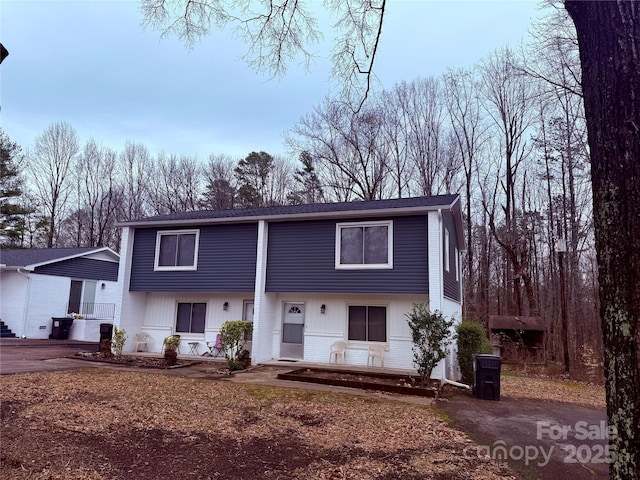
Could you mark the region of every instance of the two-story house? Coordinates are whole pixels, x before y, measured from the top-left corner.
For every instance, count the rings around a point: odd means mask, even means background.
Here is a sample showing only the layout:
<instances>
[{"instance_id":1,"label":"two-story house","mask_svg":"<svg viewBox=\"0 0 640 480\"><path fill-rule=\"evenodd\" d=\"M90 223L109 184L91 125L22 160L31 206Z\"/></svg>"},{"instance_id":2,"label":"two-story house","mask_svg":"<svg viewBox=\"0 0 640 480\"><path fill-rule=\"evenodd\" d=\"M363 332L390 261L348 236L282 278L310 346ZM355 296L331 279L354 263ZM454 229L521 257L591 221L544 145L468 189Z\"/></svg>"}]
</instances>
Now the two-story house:
<instances>
[{"instance_id":1,"label":"two-story house","mask_svg":"<svg viewBox=\"0 0 640 480\"><path fill-rule=\"evenodd\" d=\"M253 335L249 346L253 363L281 359L328 362L331 345L338 340L347 340L346 363L366 366L369 346L375 342L385 346L385 367L412 369L412 343L406 317L414 303L428 303L431 309L461 319L461 278L459 257L463 247L460 201L457 194L389 200L271 207L222 211L199 211L172 214L123 223L120 272L123 292L118 324L132 334L143 331L152 335L151 350L160 352L164 337L180 333L183 342L201 342L201 354L207 341L213 341L224 321L242 319L253 323ZM433 373L434 378L451 377L452 358ZM124 348L133 350L133 341Z\"/></svg>"}]
</instances>

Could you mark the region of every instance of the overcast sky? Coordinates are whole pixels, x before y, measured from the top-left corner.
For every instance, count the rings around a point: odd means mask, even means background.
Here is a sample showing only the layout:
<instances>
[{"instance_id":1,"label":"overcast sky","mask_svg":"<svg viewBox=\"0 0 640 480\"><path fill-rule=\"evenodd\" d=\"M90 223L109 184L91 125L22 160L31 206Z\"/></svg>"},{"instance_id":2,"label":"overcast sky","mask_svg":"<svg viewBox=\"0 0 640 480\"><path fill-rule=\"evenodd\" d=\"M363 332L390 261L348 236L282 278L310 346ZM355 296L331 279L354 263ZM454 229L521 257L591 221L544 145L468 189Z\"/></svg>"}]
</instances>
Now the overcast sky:
<instances>
[{"instance_id":1,"label":"overcast sky","mask_svg":"<svg viewBox=\"0 0 640 480\"><path fill-rule=\"evenodd\" d=\"M161 39L158 31L142 28L138 2L131 0L94 1L90 0L60 1L0 0L1 20L0 40L11 53L0 67L0 120L4 131L24 148L31 147L36 136L56 121L66 121L75 128L83 142L91 138L120 151L128 138L142 143L154 154L160 152L195 155L204 160L210 153L227 154L239 159L252 151L264 150L274 155L286 154L282 135L330 92L328 55L333 32L325 32L326 44L316 46L318 57L308 71L293 65L285 79L272 80L249 69L240 58L247 47L228 33L215 32L189 50L177 38ZM519 46L538 11L535 1L471 1L391 0L386 15L376 69L382 88L390 88L400 81L444 73L448 67L470 67L494 50L506 45Z\"/></svg>"}]
</instances>

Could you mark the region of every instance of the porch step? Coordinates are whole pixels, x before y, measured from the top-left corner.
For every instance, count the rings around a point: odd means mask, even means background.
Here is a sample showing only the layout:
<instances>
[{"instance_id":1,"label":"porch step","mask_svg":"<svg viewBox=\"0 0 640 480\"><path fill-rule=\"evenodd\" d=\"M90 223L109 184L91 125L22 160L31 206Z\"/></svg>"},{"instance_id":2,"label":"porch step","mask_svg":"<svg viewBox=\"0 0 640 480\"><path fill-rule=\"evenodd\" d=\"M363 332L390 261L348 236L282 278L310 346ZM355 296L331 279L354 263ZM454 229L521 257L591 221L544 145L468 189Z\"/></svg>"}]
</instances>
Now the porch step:
<instances>
[{"instance_id":1,"label":"porch step","mask_svg":"<svg viewBox=\"0 0 640 480\"><path fill-rule=\"evenodd\" d=\"M0 320L0 338L16 338L16 335L6 326L4 322Z\"/></svg>"}]
</instances>

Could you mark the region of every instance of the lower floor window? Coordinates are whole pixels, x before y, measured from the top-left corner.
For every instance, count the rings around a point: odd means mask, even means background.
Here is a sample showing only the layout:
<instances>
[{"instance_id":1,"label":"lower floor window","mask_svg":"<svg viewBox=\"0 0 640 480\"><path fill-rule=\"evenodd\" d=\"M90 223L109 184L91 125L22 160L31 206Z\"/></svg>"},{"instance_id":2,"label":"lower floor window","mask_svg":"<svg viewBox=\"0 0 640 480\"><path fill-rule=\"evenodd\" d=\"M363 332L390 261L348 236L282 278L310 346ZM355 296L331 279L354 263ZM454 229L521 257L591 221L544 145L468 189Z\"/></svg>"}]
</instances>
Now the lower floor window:
<instances>
[{"instance_id":1,"label":"lower floor window","mask_svg":"<svg viewBox=\"0 0 640 480\"><path fill-rule=\"evenodd\" d=\"M349 306L348 331L348 339L352 341L386 342L386 307L376 306Z\"/></svg>"},{"instance_id":2,"label":"lower floor window","mask_svg":"<svg viewBox=\"0 0 640 480\"><path fill-rule=\"evenodd\" d=\"M206 309L206 303L178 303L176 329L176 333L204 333L205 329Z\"/></svg>"}]
</instances>

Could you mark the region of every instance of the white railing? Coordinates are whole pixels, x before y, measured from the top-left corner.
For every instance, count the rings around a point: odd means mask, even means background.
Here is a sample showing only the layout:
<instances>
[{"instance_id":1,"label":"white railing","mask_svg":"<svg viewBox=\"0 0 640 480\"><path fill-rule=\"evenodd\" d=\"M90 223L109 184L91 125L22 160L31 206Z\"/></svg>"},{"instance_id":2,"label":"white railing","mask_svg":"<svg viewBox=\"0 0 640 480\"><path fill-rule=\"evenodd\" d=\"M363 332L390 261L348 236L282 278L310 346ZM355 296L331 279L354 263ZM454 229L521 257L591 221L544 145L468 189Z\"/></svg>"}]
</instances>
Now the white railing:
<instances>
[{"instance_id":1,"label":"white railing","mask_svg":"<svg viewBox=\"0 0 640 480\"><path fill-rule=\"evenodd\" d=\"M69 314L74 313L81 315L85 319L113 319L115 315L115 303L71 303L67 305L67 311Z\"/></svg>"}]
</instances>

